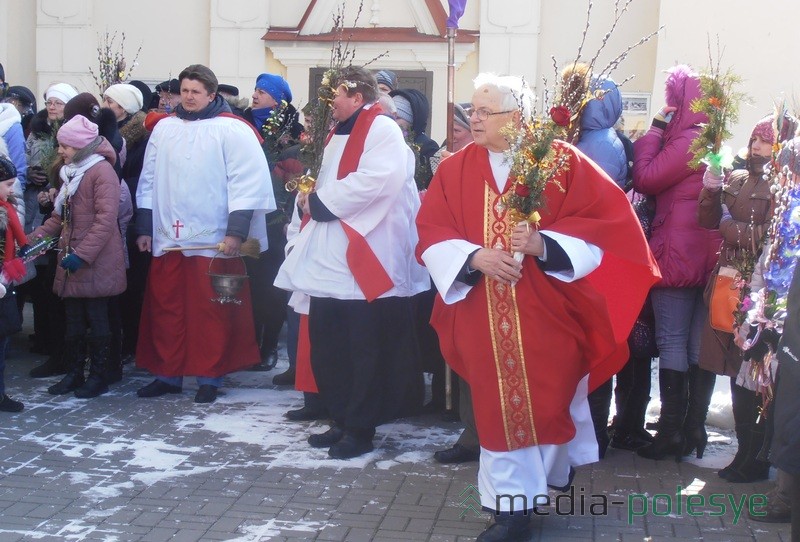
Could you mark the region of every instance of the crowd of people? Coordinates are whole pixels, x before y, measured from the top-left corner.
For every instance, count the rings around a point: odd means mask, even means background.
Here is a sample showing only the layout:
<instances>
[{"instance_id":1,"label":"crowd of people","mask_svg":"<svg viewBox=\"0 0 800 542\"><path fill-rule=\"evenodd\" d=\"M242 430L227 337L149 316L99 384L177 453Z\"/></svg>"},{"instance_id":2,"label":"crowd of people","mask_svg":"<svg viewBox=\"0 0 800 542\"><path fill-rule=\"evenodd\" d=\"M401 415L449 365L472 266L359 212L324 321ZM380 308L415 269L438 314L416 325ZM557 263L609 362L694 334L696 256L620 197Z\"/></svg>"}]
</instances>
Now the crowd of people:
<instances>
[{"instance_id":1,"label":"crowd of people","mask_svg":"<svg viewBox=\"0 0 800 542\"><path fill-rule=\"evenodd\" d=\"M531 121L534 97L520 77L480 74L469 104L454 104L451 140L439 145L426 133L432 106L420 90L403 87L395 72L349 67L334 74L329 133L311 133L314 106L297 111L289 83L278 74L260 73L249 101L202 64L191 65L153 89L139 81L112 84L98 98L61 81L47 87L42 111L28 87L7 85L0 65L0 217L3 290L18 318L26 301L33 307L32 351L47 355L46 362L30 370L30 378L61 378L48 387L49 394L94 399L124 377L124 365L133 362L155 378L136 392L142 399L182 393L184 376L197 377L196 403L214 403L228 373L250 367L275 368L281 329L286 324L289 367L272 381L304 392L304 407L285 413L289 421L330 419L328 431L307 436L310 447L327 448L330 458L349 459L372 451L376 426L399 417L437 412L459 416L465 428L457 443L433 457L441 463L479 461L478 483L483 506L495 512L495 522L478 540L525 540L537 496L571 485L575 467L602 459L609 445L654 460L704 454L708 439L705 423L717 375L729 376L739 451L718 476L736 484L765 480L772 462L780 471L764 515L750 515L756 521L797 521L799 481L796 403L798 308L789 289L798 253L800 148L795 117L780 111L758 122L739 160L732 168L692 167L690 147L707 117L691 105L702 93L699 76L688 65L671 68L665 82L665 104L646 133L632 144L619 129L623 101L616 82L577 63L562 71L563 84L582 86L583 103L567 140L552 143L558 164L532 226L509 213L507 194L516 190L507 129ZM732 267L743 304L751 295L761 309L722 326L712 308L715 291ZM312 188L288 190L309 167L304 152L312 138L327 138ZM654 436L645 428L653 359L657 358L661 409ZM7 395L2 377L9 332L0 339L0 411L21 412L25 405ZM221 295L208 275L240 279L240 289ZM502 495L529 495L525 511L499 499ZM450 409L446 409L446 365L454 370ZM425 373L433 375L426 405ZM617 412L609 424L612 398Z\"/></svg>"}]
</instances>

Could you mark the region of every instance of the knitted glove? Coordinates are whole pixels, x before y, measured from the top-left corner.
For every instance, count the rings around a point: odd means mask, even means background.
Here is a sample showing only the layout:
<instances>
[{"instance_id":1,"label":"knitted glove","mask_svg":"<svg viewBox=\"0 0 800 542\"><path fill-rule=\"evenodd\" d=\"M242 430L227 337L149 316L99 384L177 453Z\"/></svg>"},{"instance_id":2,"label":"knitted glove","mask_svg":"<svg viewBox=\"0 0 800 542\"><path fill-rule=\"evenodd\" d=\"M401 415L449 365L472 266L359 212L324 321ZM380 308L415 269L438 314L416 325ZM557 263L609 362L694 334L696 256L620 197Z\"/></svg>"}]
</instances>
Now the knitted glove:
<instances>
[{"instance_id":1,"label":"knitted glove","mask_svg":"<svg viewBox=\"0 0 800 542\"><path fill-rule=\"evenodd\" d=\"M702 179L703 187L707 189L712 191L716 191L720 189L723 183L724 179L724 175L720 172L714 172L712 167L708 167L705 171Z\"/></svg>"},{"instance_id":2,"label":"knitted glove","mask_svg":"<svg viewBox=\"0 0 800 542\"><path fill-rule=\"evenodd\" d=\"M61 262L60 266L69 272L75 272L85 264L84 260L83 260L75 254L71 253L64 257Z\"/></svg>"},{"instance_id":3,"label":"knitted glove","mask_svg":"<svg viewBox=\"0 0 800 542\"><path fill-rule=\"evenodd\" d=\"M666 107L661 108L654 118L652 124L652 126L663 129L666 128L667 125L672 119L674 112L677 108L668 106L664 106Z\"/></svg>"}]
</instances>

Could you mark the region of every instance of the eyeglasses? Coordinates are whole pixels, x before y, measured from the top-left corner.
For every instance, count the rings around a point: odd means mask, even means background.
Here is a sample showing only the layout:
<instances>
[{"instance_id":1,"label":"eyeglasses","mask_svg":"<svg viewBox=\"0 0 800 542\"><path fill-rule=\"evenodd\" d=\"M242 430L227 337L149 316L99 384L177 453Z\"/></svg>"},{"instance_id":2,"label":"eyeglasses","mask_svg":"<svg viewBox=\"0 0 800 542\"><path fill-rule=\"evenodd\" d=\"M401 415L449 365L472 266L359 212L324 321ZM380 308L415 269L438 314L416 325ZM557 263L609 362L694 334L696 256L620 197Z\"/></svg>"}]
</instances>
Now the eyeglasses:
<instances>
[{"instance_id":1,"label":"eyeglasses","mask_svg":"<svg viewBox=\"0 0 800 542\"><path fill-rule=\"evenodd\" d=\"M65 106L65 103L60 101L49 101L45 102L45 107L61 107Z\"/></svg>"},{"instance_id":2,"label":"eyeglasses","mask_svg":"<svg viewBox=\"0 0 800 542\"><path fill-rule=\"evenodd\" d=\"M464 111L470 119L473 114L481 121L485 121L491 116L510 113L515 110L509 110L496 112L492 112L487 109L483 108L468 108Z\"/></svg>"}]
</instances>

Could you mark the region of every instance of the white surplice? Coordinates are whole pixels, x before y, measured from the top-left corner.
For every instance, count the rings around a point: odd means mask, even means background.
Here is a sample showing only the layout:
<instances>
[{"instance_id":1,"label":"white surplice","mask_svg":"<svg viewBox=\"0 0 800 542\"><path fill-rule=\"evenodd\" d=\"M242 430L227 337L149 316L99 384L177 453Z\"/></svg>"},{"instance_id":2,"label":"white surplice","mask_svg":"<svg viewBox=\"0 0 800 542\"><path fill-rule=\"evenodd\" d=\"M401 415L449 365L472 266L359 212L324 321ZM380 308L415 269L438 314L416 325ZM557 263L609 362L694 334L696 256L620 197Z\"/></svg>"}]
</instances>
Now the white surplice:
<instances>
[{"instance_id":1,"label":"white surplice","mask_svg":"<svg viewBox=\"0 0 800 542\"><path fill-rule=\"evenodd\" d=\"M254 210L248 237L259 240L262 251L267 249L265 213L276 209L268 165L263 151L250 127L242 120L226 117L189 121L174 117L168 117L158 122L148 142L136 196L139 208L153 209L153 256L162 256L164 248L177 246L186 247L218 244L225 238L229 212L240 210ZM215 249L186 252L186 254L211 257L218 253Z\"/></svg>"},{"instance_id":2,"label":"white surplice","mask_svg":"<svg viewBox=\"0 0 800 542\"><path fill-rule=\"evenodd\" d=\"M287 245L287 257L276 278L275 285L284 289L317 297L347 300L366 299L346 261L347 238L339 220L344 222L364 237L394 285L380 297L408 297L427 290L430 284L427 272L415 259L414 250L418 240L415 219L421 203L413 176L415 167L413 154L405 142L399 128L391 118L382 115L376 117L369 130L357 170L340 180L336 178L340 161L350 135L334 135L326 146L322 165L316 185L316 192L322 204L339 219L325 222L310 220Z\"/></svg>"}]
</instances>

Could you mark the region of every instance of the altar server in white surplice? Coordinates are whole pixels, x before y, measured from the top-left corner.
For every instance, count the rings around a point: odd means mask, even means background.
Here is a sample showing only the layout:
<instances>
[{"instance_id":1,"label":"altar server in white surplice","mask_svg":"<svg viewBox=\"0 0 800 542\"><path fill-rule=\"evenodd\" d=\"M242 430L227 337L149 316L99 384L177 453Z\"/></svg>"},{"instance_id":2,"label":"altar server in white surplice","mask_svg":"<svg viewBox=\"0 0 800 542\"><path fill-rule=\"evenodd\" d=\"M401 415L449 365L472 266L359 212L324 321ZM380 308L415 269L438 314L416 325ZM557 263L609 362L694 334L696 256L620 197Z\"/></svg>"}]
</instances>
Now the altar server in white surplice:
<instances>
[{"instance_id":1,"label":"altar server in white surplice","mask_svg":"<svg viewBox=\"0 0 800 542\"><path fill-rule=\"evenodd\" d=\"M261 250L267 250L265 213L276 208L267 164L254 129L244 121L232 115L226 102L216 94L217 80L211 69L193 64L180 73L181 101L174 114L159 121L150 137L137 190L137 244L142 251L152 250L153 254L145 295L136 358L137 365L153 373L157 379L137 392L141 398L181 392L183 376L196 375L199 386L194 402L207 403L215 400L224 375L258 363L260 358L255 338L249 289L246 285L238 294L241 304L217 302L208 273L245 275L244 263L239 257L241 244L248 238L260 240ZM165 252L164 248L214 246L222 241L224 250L192 250L181 252Z\"/></svg>"},{"instance_id":2,"label":"altar server in white surplice","mask_svg":"<svg viewBox=\"0 0 800 542\"><path fill-rule=\"evenodd\" d=\"M288 255L274 284L282 288L310 296L308 323L311 367L319 392L334 422L329 431L309 437L311 447L328 447L329 456L343 460L370 452L376 425L407 413L421 405L423 391L414 326L411 296L429 288L427 272L414 260L414 248L418 239L414 222L420 203L414 179L414 158L397 124L380 110L376 80L369 71L355 67L342 70L334 84L333 117L337 123L327 143L315 193L298 195L298 207L302 215L302 230L287 246Z\"/></svg>"}]
</instances>

